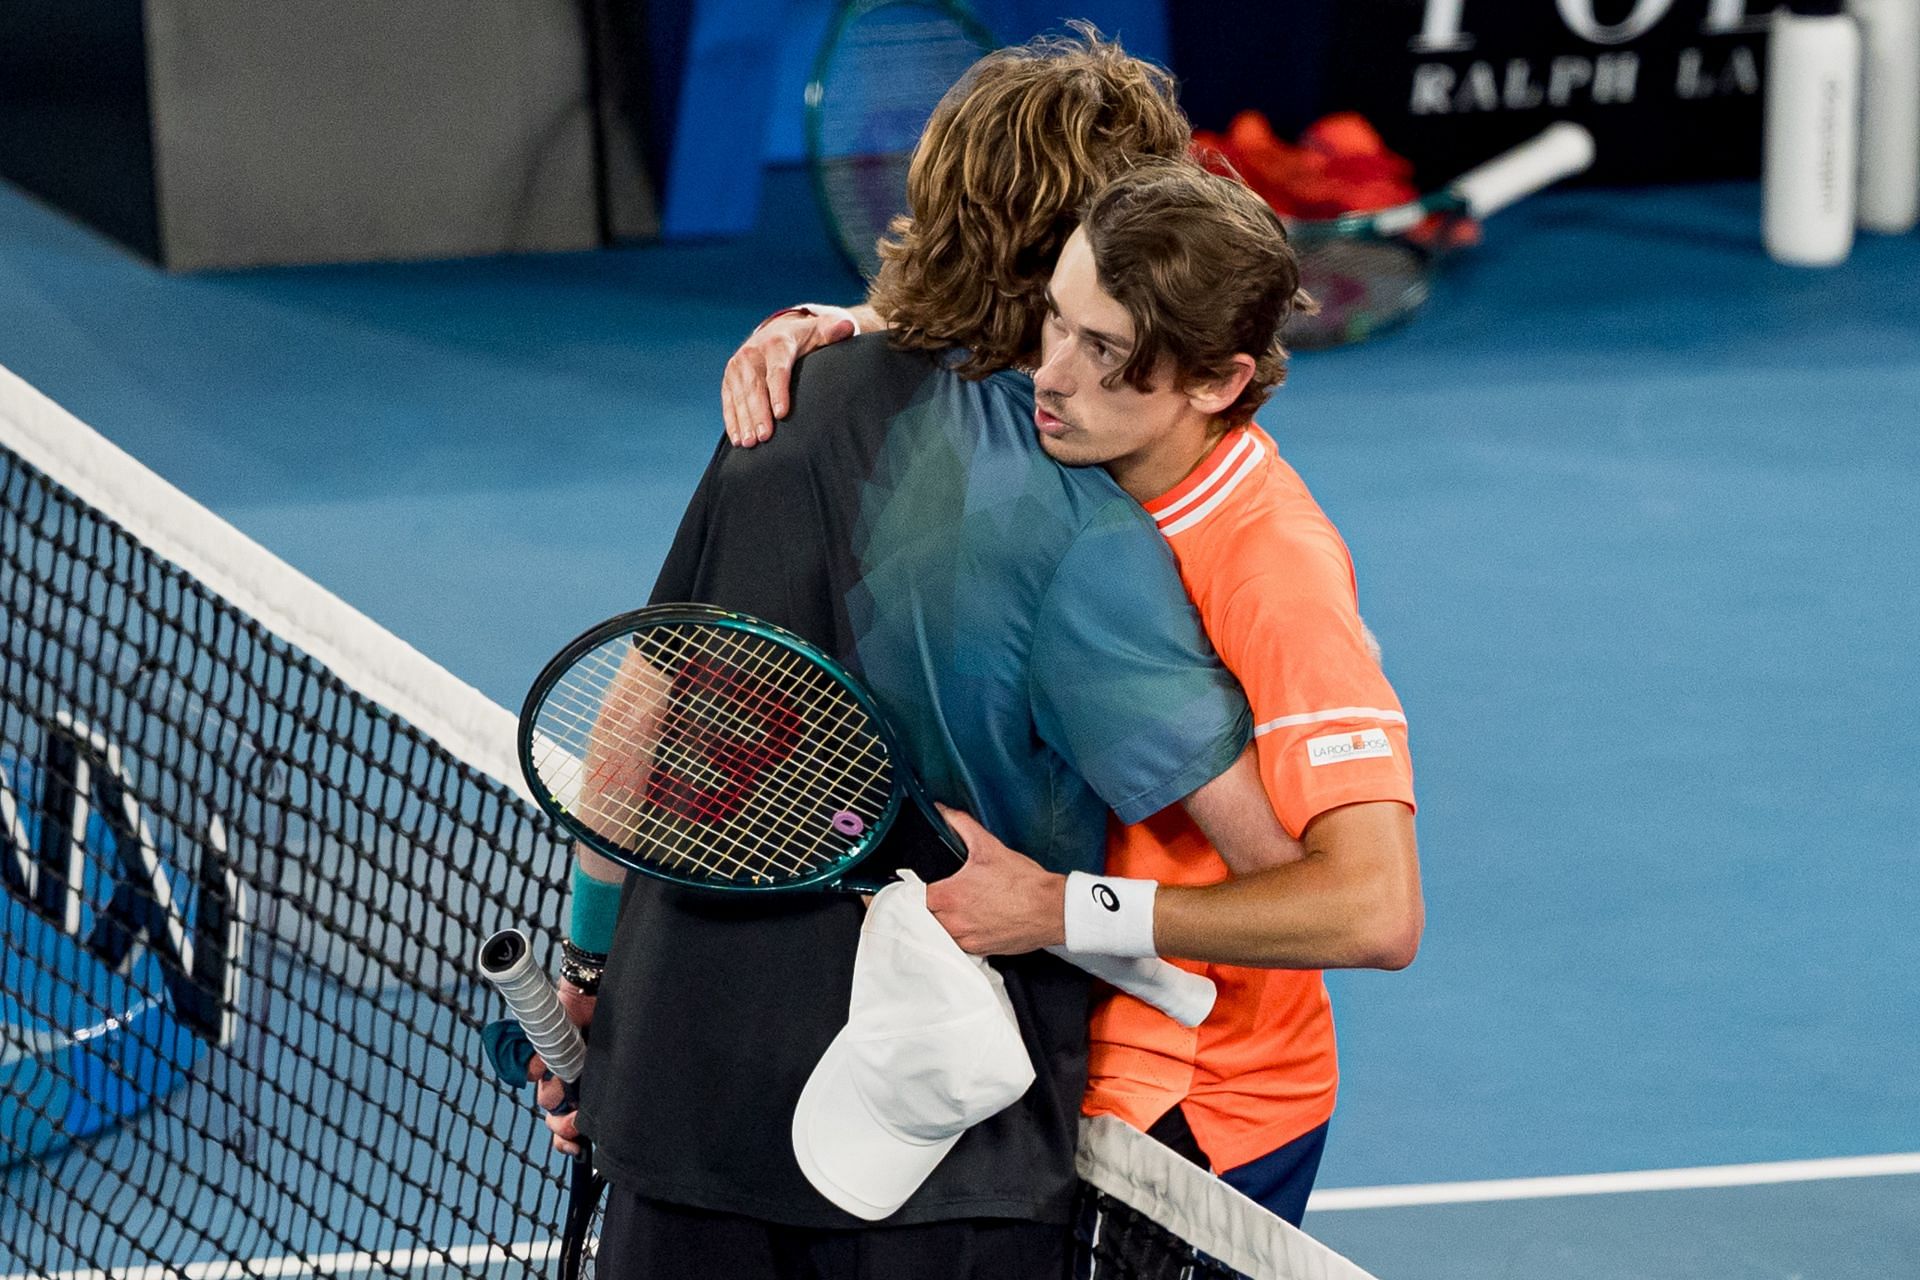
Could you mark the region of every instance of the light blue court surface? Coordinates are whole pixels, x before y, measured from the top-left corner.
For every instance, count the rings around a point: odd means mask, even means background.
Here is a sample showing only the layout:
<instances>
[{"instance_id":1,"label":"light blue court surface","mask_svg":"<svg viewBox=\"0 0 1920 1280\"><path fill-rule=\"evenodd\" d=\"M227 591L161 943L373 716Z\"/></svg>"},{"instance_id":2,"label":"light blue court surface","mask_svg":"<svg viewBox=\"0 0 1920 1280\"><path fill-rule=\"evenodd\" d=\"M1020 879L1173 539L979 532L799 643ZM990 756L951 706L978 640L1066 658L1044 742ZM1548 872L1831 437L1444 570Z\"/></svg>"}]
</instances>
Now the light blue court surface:
<instances>
[{"instance_id":1,"label":"light blue court surface","mask_svg":"<svg viewBox=\"0 0 1920 1280\"><path fill-rule=\"evenodd\" d=\"M1426 946L1411 971L1335 978L1346 1078L1321 1186L1431 1184L1920 1152L1920 688L1914 636L1920 635L1920 238L1869 239L1835 272L1790 271L1760 256L1753 188L1551 195L1500 217L1412 327L1364 348L1304 356L1263 420L1346 533L1359 563L1363 605L1413 720L1429 918ZM741 334L778 304L852 293L798 183L781 177L762 233L748 242L510 261L319 269L180 279L161 276L12 192L0 192L0 360L208 505L497 699L514 707L549 651L594 620L642 601L693 480L718 435L718 371ZM1387 1280L1920 1276L1920 1175L1764 1184L1314 1212L1307 1227Z\"/></svg>"}]
</instances>

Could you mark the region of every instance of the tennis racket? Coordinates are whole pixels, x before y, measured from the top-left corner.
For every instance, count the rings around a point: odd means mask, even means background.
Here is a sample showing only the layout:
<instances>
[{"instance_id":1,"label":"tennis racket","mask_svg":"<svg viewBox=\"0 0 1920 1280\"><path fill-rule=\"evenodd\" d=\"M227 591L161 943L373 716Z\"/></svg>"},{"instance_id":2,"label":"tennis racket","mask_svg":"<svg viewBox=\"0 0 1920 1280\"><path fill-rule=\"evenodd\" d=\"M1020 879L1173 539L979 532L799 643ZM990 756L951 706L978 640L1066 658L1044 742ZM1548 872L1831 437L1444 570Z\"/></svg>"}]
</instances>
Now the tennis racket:
<instances>
[{"instance_id":1,"label":"tennis racket","mask_svg":"<svg viewBox=\"0 0 1920 1280\"><path fill-rule=\"evenodd\" d=\"M944 0L856 0L839 9L819 50L806 91L806 129L809 163L821 209L837 247L862 278L871 279L880 267L875 244L894 216L906 212L906 182L910 161L929 117L943 95L979 57L997 46L990 33L964 6Z\"/></svg>"},{"instance_id":2,"label":"tennis racket","mask_svg":"<svg viewBox=\"0 0 1920 1280\"><path fill-rule=\"evenodd\" d=\"M1302 287L1317 301L1316 314L1296 314L1285 331L1285 341L1295 348L1325 347L1360 341L1409 317L1428 299L1433 269L1466 221L1485 218L1522 198L1590 167L1594 157L1594 139L1584 127L1559 121L1531 139L1422 198L1385 209L1320 220L1288 220L1288 231L1299 258Z\"/></svg>"},{"instance_id":3,"label":"tennis racket","mask_svg":"<svg viewBox=\"0 0 1920 1280\"><path fill-rule=\"evenodd\" d=\"M863 865L902 813L913 813L961 863L965 848L923 795L874 699L845 668L808 642L767 622L699 605L660 605L611 618L570 643L540 672L521 713L518 738L522 766L536 801L591 849L636 871L685 885L728 892L816 890L874 893L893 875ZM1054 953L1192 1027L1206 1018L1216 994L1211 980L1160 960L1084 955L1053 947Z\"/></svg>"},{"instance_id":4,"label":"tennis racket","mask_svg":"<svg viewBox=\"0 0 1920 1280\"><path fill-rule=\"evenodd\" d=\"M563 1010L552 982L533 960L526 936L516 929L498 931L481 944L476 960L480 973L498 989L531 1043L549 1068L564 1083L567 1106L577 1103L577 1085L585 1060L586 1047L583 1038ZM605 1182L594 1172L590 1144L581 1139L581 1154L573 1159L569 1182L569 1197L562 1230L558 1268L558 1280L590 1280Z\"/></svg>"}]
</instances>

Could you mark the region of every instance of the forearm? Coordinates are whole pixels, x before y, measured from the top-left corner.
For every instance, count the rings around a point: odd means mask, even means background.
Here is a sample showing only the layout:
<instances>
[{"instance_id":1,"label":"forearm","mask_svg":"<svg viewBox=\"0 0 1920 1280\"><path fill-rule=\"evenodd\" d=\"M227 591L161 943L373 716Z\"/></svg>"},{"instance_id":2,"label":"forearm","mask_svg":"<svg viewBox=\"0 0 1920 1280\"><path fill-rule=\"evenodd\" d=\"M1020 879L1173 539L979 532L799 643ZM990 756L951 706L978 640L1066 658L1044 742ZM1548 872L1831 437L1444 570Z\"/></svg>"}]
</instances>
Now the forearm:
<instances>
[{"instance_id":1,"label":"forearm","mask_svg":"<svg viewBox=\"0 0 1920 1280\"><path fill-rule=\"evenodd\" d=\"M568 927L561 960L561 991L590 999L597 995L607 958L612 949L620 898L626 874L625 869L577 842L575 847L577 860L571 873ZM591 1018L591 1005L586 1006L586 1017ZM576 1014L575 1022L585 1022Z\"/></svg>"},{"instance_id":2,"label":"forearm","mask_svg":"<svg viewBox=\"0 0 1920 1280\"><path fill-rule=\"evenodd\" d=\"M576 842L574 849L581 868L596 880L617 884L623 884L627 875L627 868L599 854L582 842Z\"/></svg>"},{"instance_id":3,"label":"forearm","mask_svg":"<svg viewBox=\"0 0 1920 1280\"><path fill-rule=\"evenodd\" d=\"M1412 814L1403 804L1381 802L1351 805L1322 815L1307 828L1302 856L1208 886L1160 886L1152 904L1152 947L1162 956L1272 968L1401 968L1411 961L1424 924Z\"/></svg>"},{"instance_id":4,"label":"forearm","mask_svg":"<svg viewBox=\"0 0 1920 1280\"><path fill-rule=\"evenodd\" d=\"M567 1018L585 1034L594 1019L606 951L610 949L614 913L627 870L578 842L574 846L576 860L571 870L568 929L562 952L556 995ZM538 1082L536 1099L548 1113L546 1121L554 1148L573 1156L582 1153L581 1138L569 1088L549 1072L537 1054L529 1065L531 1077Z\"/></svg>"},{"instance_id":5,"label":"forearm","mask_svg":"<svg viewBox=\"0 0 1920 1280\"><path fill-rule=\"evenodd\" d=\"M1283 867L1202 887L1162 886L1155 896L1154 933L1156 949L1164 956L1268 968L1401 968L1410 962L1418 942L1420 909L1418 882L1393 884L1390 877L1357 877L1342 870L1334 860L1310 852L1305 858Z\"/></svg>"},{"instance_id":6,"label":"forearm","mask_svg":"<svg viewBox=\"0 0 1920 1280\"><path fill-rule=\"evenodd\" d=\"M1353 804L1317 817L1305 833L1304 853L1284 863L1205 887L1151 887L1150 881L1061 876L1008 848L966 815L942 810L966 842L970 858L958 872L928 887L928 905L960 945L974 955L1015 954L1062 944L1090 953L1161 956L1271 968L1405 967L1417 949L1424 922L1411 810L1396 801Z\"/></svg>"}]
</instances>

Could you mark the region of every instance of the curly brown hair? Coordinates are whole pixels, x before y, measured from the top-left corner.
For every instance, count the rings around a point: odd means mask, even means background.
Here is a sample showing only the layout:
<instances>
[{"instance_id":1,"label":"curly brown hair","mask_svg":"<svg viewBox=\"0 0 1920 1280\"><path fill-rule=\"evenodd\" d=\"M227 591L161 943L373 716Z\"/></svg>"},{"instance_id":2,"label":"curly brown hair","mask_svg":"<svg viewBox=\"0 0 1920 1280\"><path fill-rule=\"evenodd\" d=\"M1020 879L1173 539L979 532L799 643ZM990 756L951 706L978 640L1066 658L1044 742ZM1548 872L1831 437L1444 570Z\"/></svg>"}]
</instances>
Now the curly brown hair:
<instances>
[{"instance_id":1,"label":"curly brown hair","mask_svg":"<svg viewBox=\"0 0 1920 1280\"><path fill-rule=\"evenodd\" d=\"M1086 23L1074 23L1075 37L1047 38L988 54L947 92L929 120L911 163L907 191L910 214L897 217L878 246L882 263L868 300L888 322L898 345L923 349L963 348L970 354L957 370L968 378L1036 361L1048 277L1083 205L1111 178L1145 157L1181 157L1191 144L1191 126L1176 100L1174 80L1163 70L1129 55Z\"/></svg>"},{"instance_id":2,"label":"curly brown hair","mask_svg":"<svg viewBox=\"0 0 1920 1280\"><path fill-rule=\"evenodd\" d=\"M1243 424L1285 379L1287 356L1280 335L1290 317L1315 306L1301 289L1299 264L1279 215L1241 181L1209 172L1191 161L1141 162L1100 191L1085 209L1081 223L1102 290L1127 310L1133 325L1133 344L1126 363L1105 380L1109 387L1122 380L1142 391L1151 390L1166 363L1181 386L1230 376L1235 355L1253 356L1256 368L1246 388L1219 417L1226 426Z\"/></svg>"}]
</instances>

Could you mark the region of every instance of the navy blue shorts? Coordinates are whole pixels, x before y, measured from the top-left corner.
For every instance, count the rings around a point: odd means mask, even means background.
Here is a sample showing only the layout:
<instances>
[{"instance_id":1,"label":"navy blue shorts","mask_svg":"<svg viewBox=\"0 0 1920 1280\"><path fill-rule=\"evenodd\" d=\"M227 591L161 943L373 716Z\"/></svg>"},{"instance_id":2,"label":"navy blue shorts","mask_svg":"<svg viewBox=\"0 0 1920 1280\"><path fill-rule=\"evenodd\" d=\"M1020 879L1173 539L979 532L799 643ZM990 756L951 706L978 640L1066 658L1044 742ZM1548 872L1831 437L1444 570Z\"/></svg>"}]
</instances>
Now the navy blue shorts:
<instances>
[{"instance_id":1,"label":"navy blue shorts","mask_svg":"<svg viewBox=\"0 0 1920 1280\"><path fill-rule=\"evenodd\" d=\"M1266 1155L1219 1174L1222 1180L1295 1226L1299 1226L1321 1161L1329 1126L1325 1123ZM1181 1106L1175 1106L1150 1128L1147 1133L1200 1167L1212 1167L1193 1135Z\"/></svg>"}]
</instances>

